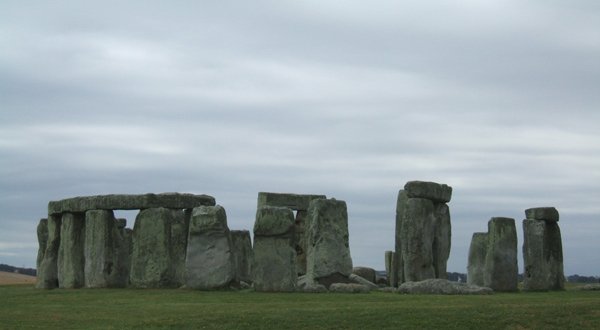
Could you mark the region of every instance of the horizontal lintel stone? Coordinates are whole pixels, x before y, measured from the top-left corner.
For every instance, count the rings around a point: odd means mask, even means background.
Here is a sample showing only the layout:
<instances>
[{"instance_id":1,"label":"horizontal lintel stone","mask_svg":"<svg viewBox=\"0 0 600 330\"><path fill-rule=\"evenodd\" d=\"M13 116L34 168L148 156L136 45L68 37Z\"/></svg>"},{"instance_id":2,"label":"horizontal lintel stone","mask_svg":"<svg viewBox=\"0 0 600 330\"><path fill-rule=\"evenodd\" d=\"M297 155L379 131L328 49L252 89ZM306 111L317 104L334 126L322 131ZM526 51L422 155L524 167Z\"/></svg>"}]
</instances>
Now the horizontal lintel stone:
<instances>
[{"instance_id":1,"label":"horizontal lintel stone","mask_svg":"<svg viewBox=\"0 0 600 330\"><path fill-rule=\"evenodd\" d=\"M257 208L261 208L263 206L269 206L286 207L296 211L300 210L307 211L311 200L318 199L326 199L325 195L292 194L288 193L279 193L263 192L259 192L258 197Z\"/></svg>"},{"instance_id":2,"label":"horizontal lintel stone","mask_svg":"<svg viewBox=\"0 0 600 330\"><path fill-rule=\"evenodd\" d=\"M538 207L536 208L531 208L525 210L526 219L539 220L543 220L551 222L559 222L559 214L556 208L552 207Z\"/></svg>"},{"instance_id":3,"label":"horizontal lintel stone","mask_svg":"<svg viewBox=\"0 0 600 330\"><path fill-rule=\"evenodd\" d=\"M422 198L431 200L438 203L446 203L450 202L452 194L452 187L445 184L439 184L434 182L418 181L410 181L405 184L404 188L409 198Z\"/></svg>"},{"instance_id":4,"label":"horizontal lintel stone","mask_svg":"<svg viewBox=\"0 0 600 330\"><path fill-rule=\"evenodd\" d=\"M202 205L213 206L216 204L215 198L207 195L197 195L185 193L163 193L157 194L150 193L146 194L117 194L77 197L49 202L48 207L48 214L53 215L68 212L85 212L89 210L130 210L154 208L162 207L176 209L191 209Z\"/></svg>"}]
</instances>

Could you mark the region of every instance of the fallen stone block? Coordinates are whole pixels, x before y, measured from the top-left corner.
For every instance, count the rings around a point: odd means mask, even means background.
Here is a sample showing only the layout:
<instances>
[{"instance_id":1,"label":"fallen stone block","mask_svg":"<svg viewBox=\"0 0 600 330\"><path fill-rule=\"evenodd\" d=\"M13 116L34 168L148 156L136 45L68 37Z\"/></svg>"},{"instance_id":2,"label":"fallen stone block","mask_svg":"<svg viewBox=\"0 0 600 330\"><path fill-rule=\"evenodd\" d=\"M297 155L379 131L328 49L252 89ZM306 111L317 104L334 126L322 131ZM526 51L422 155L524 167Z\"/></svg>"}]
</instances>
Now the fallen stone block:
<instances>
[{"instance_id":1,"label":"fallen stone block","mask_svg":"<svg viewBox=\"0 0 600 330\"><path fill-rule=\"evenodd\" d=\"M452 295L484 295L493 294L494 292L491 288L478 286L462 283L454 282L442 279L430 279L418 282L406 282L399 286L398 291L399 293L408 294L429 294Z\"/></svg>"}]
</instances>

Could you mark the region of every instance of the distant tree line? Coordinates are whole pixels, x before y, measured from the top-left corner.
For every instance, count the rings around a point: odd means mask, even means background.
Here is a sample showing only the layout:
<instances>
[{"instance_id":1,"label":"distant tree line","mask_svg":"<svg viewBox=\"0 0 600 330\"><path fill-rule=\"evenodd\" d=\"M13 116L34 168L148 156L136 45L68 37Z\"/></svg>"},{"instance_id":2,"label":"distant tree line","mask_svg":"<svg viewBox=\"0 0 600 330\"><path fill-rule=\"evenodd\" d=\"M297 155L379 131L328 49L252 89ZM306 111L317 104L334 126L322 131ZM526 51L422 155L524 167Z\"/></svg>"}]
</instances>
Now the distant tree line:
<instances>
[{"instance_id":1,"label":"distant tree line","mask_svg":"<svg viewBox=\"0 0 600 330\"><path fill-rule=\"evenodd\" d=\"M11 266L4 264L0 264L0 271L13 273L17 273L25 275L37 276L37 271L36 269L28 268L23 268Z\"/></svg>"},{"instance_id":2,"label":"distant tree line","mask_svg":"<svg viewBox=\"0 0 600 330\"><path fill-rule=\"evenodd\" d=\"M599 278L594 276L582 276L575 274L576 275L571 275L567 277L567 282L574 283L597 283L599 282Z\"/></svg>"}]
</instances>

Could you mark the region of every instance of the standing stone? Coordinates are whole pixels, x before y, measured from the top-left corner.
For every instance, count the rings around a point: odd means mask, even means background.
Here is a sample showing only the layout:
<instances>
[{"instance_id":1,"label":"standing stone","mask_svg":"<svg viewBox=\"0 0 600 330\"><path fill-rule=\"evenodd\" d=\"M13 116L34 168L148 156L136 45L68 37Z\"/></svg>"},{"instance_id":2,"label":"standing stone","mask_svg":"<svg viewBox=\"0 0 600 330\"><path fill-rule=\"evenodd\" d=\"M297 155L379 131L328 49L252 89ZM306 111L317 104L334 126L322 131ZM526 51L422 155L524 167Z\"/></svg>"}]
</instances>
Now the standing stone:
<instances>
[{"instance_id":1,"label":"standing stone","mask_svg":"<svg viewBox=\"0 0 600 330\"><path fill-rule=\"evenodd\" d=\"M117 223L112 210L89 210L85 216L85 245L84 252L85 264L84 268L85 286L89 288L124 287L128 284L120 273L118 250L117 247L119 241Z\"/></svg>"},{"instance_id":2,"label":"standing stone","mask_svg":"<svg viewBox=\"0 0 600 330\"><path fill-rule=\"evenodd\" d=\"M432 249L434 240L436 218L434 214L434 206L433 202L427 199L419 198L409 198L405 204L401 233L401 238L403 270L403 280L406 282L415 282L435 278L435 270L433 264L433 253Z\"/></svg>"},{"instance_id":3,"label":"standing stone","mask_svg":"<svg viewBox=\"0 0 600 330\"><path fill-rule=\"evenodd\" d=\"M488 232L477 232L473 234L469 250L468 259L468 263L467 270L468 268L467 283L471 285L484 286L484 272L487 252L488 240Z\"/></svg>"},{"instance_id":4,"label":"standing stone","mask_svg":"<svg viewBox=\"0 0 600 330\"><path fill-rule=\"evenodd\" d=\"M207 290L218 289L226 287L235 279L235 262L232 251L230 232L227 225L225 209L218 205L216 206L201 206L193 209L190 222L186 262L186 287L194 289Z\"/></svg>"},{"instance_id":5,"label":"standing stone","mask_svg":"<svg viewBox=\"0 0 600 330\"><path fill-rule=\"evenodd\" d=\"M85 232L85 213L64 213L62 217L61 234L61 239L58 257L58 279L60 288L79 288L85 286L84 271L84 254Z\"/></svg>"},{"instance_id":6,"label":"standing stone","mask_svg":"<svg viewBox=\"0 0 600 330\"><path fill-rule=\"evenodd\" d=\"M394 258L392 264L391 272L388 276L390 280L390 286L395 287L404 282L403 266L402 253L402 232L405 206L409 198L405 190L400 190L398 194L396 208L395 240L395 252L393 256Z\"/></svg>"},{"instance_id":7,"label":"standing stone","mask_svg":"<svg viewBox=\"0 0 600 330\"><path fill-rule=\"evenodd\" d=\"M487 253L484 271L484 286L492 288L495 291L518 291L518 279L517 246L517 237L515 223L513 218L494 217L488 223L488 244Z\"/></svg>"},{"instance_id":8,"label":"standing stone","mask_svg":"<svg viewBox=\"0 0 600 330\"><path fill-rule=\"evenodd\" d=\"M277 292L293 292L297 291L298 282L297 269L296 252L293 246L295 231L293 211L289 208L285 207L261 206L257 211L254 227L254 239L253 256L251 264L251 277L256 291Z\"/></svg>"},{"instance_id":9,"label":"standing stone","mask_svg":"<svg viewBox=\"0 0 600 330\"><path fill-rule=\"evenodd\" d=\"M449 258L451 246L451 223L449 207L444 203L434 205L435 224L434 237L432 249L433 255L433 265L435 273L435 277L439 279L447 279L447 262Z\"/></svg>"},{"instance_id":10,"label":"standing stone","mask_svg":"<svg viewBox=\"0 0 600 330\"><path fill-rule=\"evenodd\" d=\"M48 218L42 218L39 223L37 229L37 235L39 248L38 249L38 253L36 261L36 270L40 270L42 265L48 240Z\"/></svg>"},{"instance_id":11,"label":"standing stone","mask_svg":"<svg viewBox=\"0 0 600 330\"><path fill-rule=\"evenodd\" d=\"M333 283L349 283L348 277L352 272L352 260L350 255L349 244L348 222L347 207L345 202L332 199L317 199L310 202L306 221L307 273L308 282L324 285L328 288Z\"/></svg>"},{"instance_id":12,"label":"standing stone","mask_svg":"<svg viewBox=\"0 0 600 330\"><path fill-rule=\"evenodd\" d=\"M49 215L47 220L48 234L48 239L46 249L44 253L44 258L39 269L37 279L36 288L43 289L53 289L58 287L58 269L57 265L60 242L61 215Z\"/></svg>"},{"instance_id":13,"label":"standing stone","mask_svg":"<svg viewBox=\"0 0 600 330\"><path fill-rule=\"evenodd\" d=\"M354 274L372 283L376 283L376 273L375 269L366 267L354 267L352 270L352 274Z\"/></svg>"},{"instance_id":14,"label":"standing stone","mask_svg":"<svg viewBox=\"0 0 600 330\"><path fill-rule=\"evenodd\" d=\"M524 242L523 246L524 272L523 286L526 291L564 290L564 279L562 245L561 233L558 224L558 212L553 208L526 209L526 215L528 218L523 221ZM547 217L550 220L542 220Z\"/></svg>"},{"instance_id":15,"label":"standing stone","mask_svg":"<svg viewBox=\"0 0 600 330\"><path fill-rule=\"evenodd\" d=\"M250 268L252 257L252 246L250 234L249 230L232 230L231 233L232 244L233 254L235 260L236 270L236 281L239 282L251 283L250 272Z\"/></svg>"},{"instance_id":16,"label":"standing stone","mask_svg":"<svg viewBox=\"0 0 600 330\"><path fill-rule=\"evenodd\" d=\"M392 269L392 257L394 252L387 250L389 251L385 251L385 268L387 280L387 282L389 286L393 286L391 279Z\"/></svg>"},{"instance_id":17,"label":"standing stone","mask_svg":"<svg viewBox=\"0 0 600 330\"><path fill-rule=\"evenodd\" d=\"M304 231L305 223L305 219L307 214L307 210L298 210L296 214L295 221L295 228L294 247L296 251L298 268L297 271L299 276L306 274L306 245Z\"/></svg>"},{"instance_id":18,"label":"standing stone","mask_svg":"<svg viewBox=\"0 0 600 330\"><path fill-rule=\"evenodd\" d=\"M173 286L181 286L185 284L186 260L186 254L189 231L189 226L192 213L192 209L183 210L175 209L170 210L172 214L171 233L171 254L172 270L173 274L172 283Z\"/></svg>"},{"instance_id":19,"label":"standing stone","mask_svg":"<svg viewBox=\"0 0 600 330\"><path fill-rule=\"evenodd\" d=\"M165 208L151 208L140 211L137 216L135 221L133 233L133 244L132 260L130 276L130 282L132 286L143 288L153 288L168 287L173 285L172 249L171 244L172 235L171 230L171 224L178 215L177 211Z\"/></svg>"}]
</instances>

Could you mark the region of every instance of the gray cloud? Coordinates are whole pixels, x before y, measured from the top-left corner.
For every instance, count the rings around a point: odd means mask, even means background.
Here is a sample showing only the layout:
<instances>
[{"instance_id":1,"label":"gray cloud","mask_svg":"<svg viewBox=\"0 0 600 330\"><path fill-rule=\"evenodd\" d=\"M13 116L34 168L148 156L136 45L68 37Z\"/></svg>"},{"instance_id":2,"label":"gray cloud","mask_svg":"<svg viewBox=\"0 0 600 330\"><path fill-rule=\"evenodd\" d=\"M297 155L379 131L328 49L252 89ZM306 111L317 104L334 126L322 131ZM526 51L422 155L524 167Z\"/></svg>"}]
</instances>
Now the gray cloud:
<instances>
[{"instance_id":1,"label":"gray cloud","mask_svg":"<svg viewBox=\"0 0 600 330\"><path fill-rule=\"evenodd\" d=\"M440 2L419 4L371 2L210 2L24 2L11 1L0 4L0 37L4 51L0 53L0 262L35 267L37 221L45 215L47 202L80 195L177 191L210 194L226 208L230 228L252 229L258 191L326 194L347 201L353 263L383 269L383 251L393 249L396 195L406 181L418 179L447 183L455 189L451 204L454 241L448 270L465 272L471 233L487 230L487 220L494 216L515 217L522 245L520 222L527 207L553 205L560 211L566 273L600 274L599 264L590 263L599 247L596 242L600 173L599 90L600 76L599 6L595 2L533 1L522 3ZM135 213L123 212L132 224Z\"/></svg>"}]
</instances>

